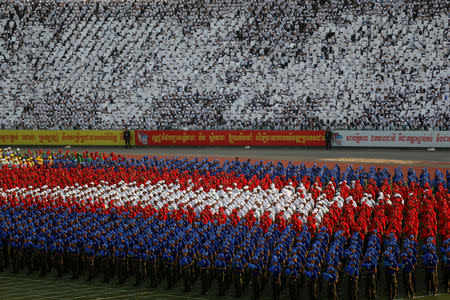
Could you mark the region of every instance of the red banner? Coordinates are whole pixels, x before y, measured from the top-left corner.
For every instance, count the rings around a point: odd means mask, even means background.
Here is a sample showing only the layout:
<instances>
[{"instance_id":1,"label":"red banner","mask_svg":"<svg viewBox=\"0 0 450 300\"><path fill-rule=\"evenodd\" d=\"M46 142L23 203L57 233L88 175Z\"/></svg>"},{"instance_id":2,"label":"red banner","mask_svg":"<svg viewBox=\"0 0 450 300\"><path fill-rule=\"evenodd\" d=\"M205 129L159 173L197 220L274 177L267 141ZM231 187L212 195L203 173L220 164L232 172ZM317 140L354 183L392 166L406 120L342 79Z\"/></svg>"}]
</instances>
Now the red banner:
<instances>
[{"instance_id":1,"label":"red banner","mask_svg":"<svg viewBox=\"0 0 450 300\"><path fill-rule=\"evenodd\" d=\"M325 138L324 140L325 131L275 131L233 130L211 131L178 130L170 131L145 131L135 130L135 137L136 145L158 145L167 146L171 145L184 146L182 145L193 146L201 145L208 146L325 146Z\"/></svg>"}]
</instances>

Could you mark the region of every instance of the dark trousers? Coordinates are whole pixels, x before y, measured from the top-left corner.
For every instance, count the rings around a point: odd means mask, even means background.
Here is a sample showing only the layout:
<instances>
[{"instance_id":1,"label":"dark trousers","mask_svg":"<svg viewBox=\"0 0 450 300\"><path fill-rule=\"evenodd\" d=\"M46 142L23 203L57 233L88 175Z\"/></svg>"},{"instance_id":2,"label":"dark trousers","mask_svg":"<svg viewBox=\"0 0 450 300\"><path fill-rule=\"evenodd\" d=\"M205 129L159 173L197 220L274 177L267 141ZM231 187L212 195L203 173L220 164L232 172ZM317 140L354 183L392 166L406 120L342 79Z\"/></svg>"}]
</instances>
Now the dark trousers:
<instances>
[{"instance_id":1,"label":"dark trousers","mask_svg":"<svg viewBox=\"0 0 450 300\"><path fill-rule=\"evenodd\" d=\"M192 278L191 275L191 267L189 266L183 266L182 271L182 275L184 286L184 292L189 292L191 289Z\"/></svg>"},{"instance_id":2,"label":"dark trousers","mask_svg":"<svg viewBox=\"0 0 450 300\"><path fill-rule=\"evenodd\" d=\"M449 271L448 267L443 267L445 268L444 273L444 281L445 291L448 293L450 293L450 269Z\"/></svg>"},{"instance_id":3,"label":"dark trousers","mask_svg":"<svg viewBox=\"0 0 450 300\"><path fill-rule=\"evenodd\" d=\"M437 273L435 269L433 272L431 272L427 270L426 273L426 279L427 293L435 295L437 290Z\"/></svg>"},{"instance_id":4,"label":"dark trousers","mask_svg":"<svg viewBox=\"0 0 450 300\"><path fill-rule=\"evenodd\" d=\"M147 267L148 265L147 271L147 275L150 279L150 287L154 288L157 287L159 281L158 280L158 268L156 260L151 262L147 262Z\"/></svg>"},{"instance_id":5,"label":"dark trousers","mask_svg":"<svg viewBox=\"0 0 450 300\"><path fill-rule=\"evenodd\" d=\"M242 295L244 283L243 276L243 272L234 272L234 277L235 293L235 297L239 298Z\"/></svg>"},{"instance_id":6,"label":"dark trousers","mask_svg":"<svg viewBox=\"0 0 450 300\"><path fill-rule=\"evenodd\" d=\"M23 262L27 268L27 275L29 275L33 273L34 263L34 254L31 252L27 252L29 251L25 252L24 251L23 258Z\"/></svg>"},{"instance_id":7,"label":"dark trousers","mask_svg":"<svg viewBox=\"0 0 450 300\"><path fill-rule=\"evenodd\" d=\"M316 300L317 298L318 300L319 292L319 284L318 279L313 279L309 281L310 295L310 299Z\"/></svg>"},{"instance_id":8,"label":"dark trousers","mask_svg":"<svg viewBox=\"0 0 450 300\"><path fill-rule=\"evenodd\" d=\"M119 258L117 264L117 268L119 280L119 284L124 284L127 278L128 272L128 268L126 259L122 258Z\"/></svg>"},{"instance_id":9,"label":"dark trousers","mask_svg":"<svg viewBox=\"0 0 450 300\"><path fill-rule=\"evenodd\" d=\"M221 270L217 271L217 280L219 288L219 296L223 296L225 294L226 284L226 274L225 270Z\"/></svg>"},{"instance_id":10,"label":"dark trousers","mask_svg":"<svg viewBox=\"0 0 450 300\"><path fill-rule=\"evenodd\" d=\"M329 283L328 286L328 299L331 300L338 300L338 296L336 283Z\"/></svg>"},{"instance_id":11,"label":"dark trousers","mask_svg":"<svg viewBox=\"0 0 450 300\"><path fill-rule=\"evenodd\" d=\"M252 299L255 300L259 300L262 287L261 280L262 282L262 280L261 276L257 275L254 274L252 277L251 284L253 293L252 294Z\"/></svg>"},{"instance_id":12,"label":"dark trousers","mask_svg":"<svg viewBox=\"0 0 450 300\"><path fill-rule=\"evenodd\" d=\"M112 277L111 258L107 257L105 257L101 259L102 265L103 277L103 281L104 283L108 283Z\"/></svg>"},{"instance_id":13,"label":"dark trousers","mask_svg":"<svg viewBox=\"0 0 450 300\"><path fill-rule=\"evenodd\" d=\"M332 149L331 141L330 140L326 140L326 149Z\"/></svg>"},{"instance_id":14,"label":"dark trousers","mask_svg":"<svg viewBox=\"0 0 450 300\"><path fill-rule=\"evenodd\" d=\"M291 300L294 300L298 298L298 279L293 277L292 277L288 279L289 296Z\"/></svg>"},{"instance_id":15,"label":"dark trousers","mask_svg":"<svg viewBox=\"0 0 450 300\"><path fill-rule=\"evenodd\" d=\"M204 268L200 270L201 284L201 290L202 295L206 295L208 292L209 287L210 283L210 272L209 268Z\"/></svg>"},{"instance_id":16,"label":"dark trousers","mask_svg":"<svg viewBox=\"0 0 450 300\"><path fill-rule=\"evenodd\" d=\"M357 300L358 298L359 286L359 282L358 278L350 277L350 284L349 286L351 290L350 291L350 296L352 300Z\"/></svg>"},{"instance_id":17,"label":"dark trousers","mask_svg":"<svg viewBox=\"0 0 450 300\"><path fill-rule=\"evenodd\" d=\"M125 147L127 148L131 147L130 139L128 138L126 138L125 141Z\"/></svg>"},{"instance_id":18,"label":"dark trousers","mask_svg":"<svg viewBox=\"0 0 450 300\"><path fill-rule=\"evenodd\" d=\"M376 292L377 286L376 288L377 279L377 275L374 273L371 273L367 274L367 281L366 288L367 296L368 300L375 300L376 296Z\"/></svg>"},{"instance_id":19,"label":"dark trousers","mask_svg":"<svg viewBox=\"0 0 450 300\"><path fill-rule=\"evenodd\" d=\"M56 253L54 257L54 264L57 272L57 276L62 278L64 266L63 253Z\"/></svg>"},{"instance_id":20,"label":"dark trousers","mask_svg":"<svg viewBox=\"0 0 450 300\"><path fill-rule=\"evenodd\" d=\"M388 273L387 272L386 277L389 296L389 299L392 300L396 297L397 291L398 282L397 281L397 274L395 273L392 274Z\"/></svg>"},{"instance_id":21,"label":"dark trousers","mask_svg":"<svg viewBox=\"0 0 450 300\"><path fill-rule=\"evenodd\" d=\"M274 300L278 300L280 299L281 287L281 281L280 276L276 277L272 277L272 299Z\"/></svg>"}]
</instances>

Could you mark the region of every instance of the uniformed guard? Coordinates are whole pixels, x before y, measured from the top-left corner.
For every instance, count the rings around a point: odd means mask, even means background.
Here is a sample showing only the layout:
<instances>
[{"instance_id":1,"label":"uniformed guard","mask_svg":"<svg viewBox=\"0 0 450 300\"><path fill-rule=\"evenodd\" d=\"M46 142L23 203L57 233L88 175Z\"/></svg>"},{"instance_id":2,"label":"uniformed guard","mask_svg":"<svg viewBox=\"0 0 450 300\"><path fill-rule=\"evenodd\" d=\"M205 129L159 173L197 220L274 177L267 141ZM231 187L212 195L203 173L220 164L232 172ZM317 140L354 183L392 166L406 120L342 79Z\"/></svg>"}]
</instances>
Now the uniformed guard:
<instances>
[{"instance_id":1,"label":"uniformed guard","mask_svg":"<svg viewBox=\"0 0 450 300\"><path fill-rule=\"evenodd\" d=\"M198 265L200 270L201 286L201 295L207 295L210 284L211 276L210 271L211 267L211 263L209 259L208 258L208 253L203 248L200 253L201 259L198 261Z\"/></svg>"},{"instance_id":2,"label":"uniformed guard","mask_svg":"<svg viewBox=\"0 0 450 300\"><path fill-rule=\"evenodd\" d=\"M94 279L95 275L94 265L95 257L95 252L93 248L93 244L90 242L89 242L84 249L84 253L86 265L87 265L88 273L88 281L90 281Z\"/></svg>"},{"instance_id":3,"label":"uniformed guard","mask_svg":"<svg viewBox=\"0 0 450 300\"><path fill-rule=\"evenodd\" d=\"M428 253L423 256L423 261L425 266L426 276L426 281L427 293L428 295L432 294L433 296L436 294L437 290L437 267L439 262L438 261L437 255L435 253L434 249L433 249Z\"/></svg>"},{"instance_id":4,"label":"uniformed guard","mask_svg":"<svg viewBox=\"0 0 450 300\"><path fill-rule=\"evenodd\" d=\"M19 272L20 269L22 265L22 255L23 251L22 250L22 243L21 239L19 235L15 235L12 240L10 250L11 248L11 259L13 267L13 272L15 273Z\"/></svg>"},{"instance_id":5,"label":"uniformed guard","mask_svg":"<svg viewBox=\"0 0 450 300\"><path fill-rule=\"evenodd\" d=\"M64 262L63 259L64 249L62 245L61 240L56 240L53 244L51 248L52 260L57 272L57 277L62 277L63 273L63 266Z\"/></svg>"},{"instance_id":6,"label":"uniformed guard","mask_svg":"<svg viewBox=\"0 0 450 300\"><path fill-rule=\"evenodd\" d=\"M318 281L319 277L319 267L314 263L307 263L306 265L305 272L304 272L307 279L308 284L310 293L310 298L314 300L317 300L319 295L319 285Z\"/></svg>"},{"instance_id":7,"label":"uniformed guard","mask_svg":"<svg viewBox=\"0 0 450 300\"><path fill-rule=\"evenodd\" d=\"M124 249L123 245L120 244L117 249L114 256L115 256L116 266L117 272L118 274L119 284L124 284L127 278L127 272L128 274L127 265L127 256Z\"/></svg>"},{"instance_id":8,"label":"uniformed guard","mask_svg":"<svg viewBox=\"0 0 450 300\"><path fill-rule=\"evenodd\" d=\"M111 259L111 254L108 249L107 245L103 245L101 250L98 254L99 259L102 267L103 277L103 282L108 284L112 277L111 263L112 257Z\"/></svg>"},{"instance_id":9,"label":"uniformed guard","mask_svg":"<svg viewBox=\"0 0 450 300\"><path fill-rule=\"evenodd\" d=\"M376 286L377 278L377 255L378 254L374 253L373 254L369 253L370 254L366 255L364 259L362 264L362 268L365 269L366 277L366 285L367 299L370 300L375 300L376 296L377 284Z\"/></svg>"},{"instance_id":10,"label":"uniformed guard","mask_svg":"<svg viewBox=\"0 0 450 300\"><path fill-rule=\"evenodd\" d=\"M176 266L174 258L170 250L166 250L166 251L163 256L163 258L165 265L165 272L167 277L168 289L172 289L176 282Z\"/></svg>"},{"instance_id":11,"label":"uniformed guard","mask_svg":"<svg viewBox=\"0 0 450 300\"><path fill-rule=\"evenodd\" d=\"M144 278L144 274L143 263L142 254L138 246L134 246L132 250L132 255L131 262L133 265L133 269L135 276L135 286L139 286Z\"/></svg>"},{"instance_id":12,"label":"uniformed guard","mask_svg":"<svg viewBox=\"0 0 450 300\"><path fill-rule=\"evenodd\" d=\"M40 238L38 244L36 247L36 258L38 268L40 271L40 276L43 277L47 274L48 266L48 261L47 263L48 255L48 250L44 238Z\"/></svg>"},{"instance_id":13,"label":"uniformed guard","mask_svg":"<svg viewBox=\"0 0 450 300\"><path fill-rule=\"evenodd\" d=\"M337 271L334 267L330 266L331 267L328 267L326 272L324 272L323 277L327 284L328 298L330 300L338 300L337 286L338 278Z\"/></svg>"},{"instance_id":14,"label":"uniformed guard","mask_svg":"<svg viewBox=\"0 0 450 300\"><path fill-rule=\"evenodd\" d=\"M383 264L386 276L386 285L388 289L388 296L389 300L393 300L395 297L397 293L398 279L397 281L398 264L394 255L391 251L392 250L388 250L384 253L383 258Z\"/></svg>"},{"instance_id":15,"label":"uniformed guard","mask_svg":"<svg viewBox=\"0 0 450 300\"><path fill-rule=\"evenodd\" d=\"M3 263L1 267L6 269L9 267L10 259L10 248L12 240L11 235L8 229L5 225L0 231L0 236L2 247L0 254L0 256L2 256Z\"/></svg>"},{"instance_id":16,"label":"uniformed guard","mask_svg":"<svg viewBox=\"0 0 450 300\"><path fill-rule=\"evenodd\" d=\"M447 239L448 243L446 244L448 245L445 249L443 259L444 279L444 284L446 293L450 293L450 239Z\"/></svg>"},{"instance_id":17,"label":"uniformed guard","mask_svg":"<svg viewBox=\"0 0 450 300\"><path fill-rule=\"evenodd\" d=\"M298 282L299 274L295 267L295 263L292 261L290 262L289 262L287 270L285 271L287 279L288 282L287 282L289 290L289 296L291 300L295 300L298 299L299 293L299 288L298 290L299 284Z\"/></svg>"},{"instance_id":18,"label":"uniformed guard","mask_svg":"<svg viewBox=\"0 0 450 300\"><path fill-rule=\"evenodd\" d=\"M272 299L274 300L278 300L280 299L281 287L281 267L278 261L278 256L277 258L276 256L272 258L272 263L268 270L270 275L271 280L272 292Z\"/></svg>"},{"instance_id":19,"label":"uniformed guard","mask_svg":"<svg viewBox=\"0 0 450 300\"><path fill-rule=\"evenodd\" d=\"M193 261L189 254L187 250L182 251L182 257L179 261L179 264L181 268L182 277L184 285L184 292L190 292L191 288L192 278L191 267L193 263Z\"/></svg>"},{"instance_id":20,"label":"uniformed guard","mask_svg":"<svg viewBox=\"0 0 450 300\"><path fill-rule=\"evenodd\" d=\"M252 295L252 299L254 300L258 300L260 299L260 295L262 288L262 266L261 266L259 257L255 256L252 258L252 262L248 265L248 267L251 271L251 277Z\"/></svg>"},{"instance_id":21,"label":"uniformed guard","mask_svg":"<svg viewBox=\"0 0 450 300\"><path fill-rule=\"evenodd\" d=\"M69 267L71 271L72 269L72 279L77 279L79 275L79 258L80 252L78 248L79 247L76 247L75 243L71 242L67 248L67 257L69 261L70 266Z\"/></svg>"},{"instance_id":22,"label":"uniformed guard","mask_svg":"<svg viewBox=\"0 0 450 300\"><path fill-rule=\"evenodd\" d=\"M26 265L28 270L26 275L29 275L33 273L34 265L34 260L35 246L31 240L32 239L26 238L22 248L23 258L24 265Z\"/></svg>"},{"instance_id":23,"label":"uniformed guard","mask_svg":"<svg viewBox=\"0 0 450 300\"><path fill-rule=\"evenodd\" d=\"M152 247L149 249L149 253L147 257L147 276L149 277L150 281L150 287L152 288L156 288L158 284L158 267L157 256L155 252L155 249L156 248Z\"/></svg>"},{"instance_id":24,"label":"uniformed guard","mask_svg":"<svg viewBox=\"0 0 450 300\"><path fill-rule=\"evenodd\" d=\"M408 255L405 251L401 256L400 266L402 270L403 277L403 281L407 291L407 295L409 299L410 299L414 298L415 290L414 292L413 278L412 274L414 271L414 267L415 269L413 258L408 256Z\"/></svg>"},{"instance_id":25,"label":"uniformed guard","mask_svg":"<svg viewBox=\"0 0 450 300\"><path fill-rule=\"evenodd\" d=\"M226 284L226 271L227 267L223 253L219 253L216 260L215 261L215 265L214 265L216 273L216 275L219 287L219 296L223 296L225 294Z\"/></svg>"},{"instance_id":26,"label":"uniformed guard","mask_svg":"<svg viewBox=\"0 0 450 300\"><path fill-rule=\"evenodd\" d=\"M244 266L241 260L241 256L236 256L232 264L233 277L234 281L235 291L235 297L237 298L241 297L243 291L244 283Z\"/></svg>"}]
</instances>

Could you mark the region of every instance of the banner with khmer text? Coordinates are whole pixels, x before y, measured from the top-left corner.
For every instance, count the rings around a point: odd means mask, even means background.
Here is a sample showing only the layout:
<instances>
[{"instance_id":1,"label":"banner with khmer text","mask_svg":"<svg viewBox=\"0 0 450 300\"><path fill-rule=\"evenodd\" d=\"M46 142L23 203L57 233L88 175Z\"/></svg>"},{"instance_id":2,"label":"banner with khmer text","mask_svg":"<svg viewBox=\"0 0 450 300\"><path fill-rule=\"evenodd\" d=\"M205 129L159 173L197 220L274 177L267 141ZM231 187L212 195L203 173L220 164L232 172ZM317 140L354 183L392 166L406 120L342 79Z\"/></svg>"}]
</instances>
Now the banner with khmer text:
<instances>
[{"instance_id":1,"label":"banner with khmer text","mask_svg":"<svg viewBox=\"0 0 450 300\"><path fill-rule=\"evenodd\" d=\"M87 145L104 146L113 146L124 145L123 135L123 131L117 130L0 130L0 145L72 145L70 146L80 145L89 146ZM135 144L132 138L131 145Z\"/></svg>"},{"instance_id":2,"label":"banner with khmer text","mask_svg":"<svg viewBox=\"0 0 450 300\"><path fill-rule=\"evenodd\" d=\"M159 145L166 146L171 145L184 146L253 146L325 146L324 131L274 131L234 130L208 131L180 130L168 131L141 131L137 130L135 134L136 145Z\"/></svg>"},{"instance_id":3,"label":"banner with khmer text","mask_svg":"<svg viewBox=\"0 0 450 300\"><path fill-rule=\"evenodd\" d=\"M340 146L345 147L410 147L433 148L450 148L450 131L374 131L352 130L342 130L334 132L333 144L338 147Z\"/></svg>"}]
</instances>

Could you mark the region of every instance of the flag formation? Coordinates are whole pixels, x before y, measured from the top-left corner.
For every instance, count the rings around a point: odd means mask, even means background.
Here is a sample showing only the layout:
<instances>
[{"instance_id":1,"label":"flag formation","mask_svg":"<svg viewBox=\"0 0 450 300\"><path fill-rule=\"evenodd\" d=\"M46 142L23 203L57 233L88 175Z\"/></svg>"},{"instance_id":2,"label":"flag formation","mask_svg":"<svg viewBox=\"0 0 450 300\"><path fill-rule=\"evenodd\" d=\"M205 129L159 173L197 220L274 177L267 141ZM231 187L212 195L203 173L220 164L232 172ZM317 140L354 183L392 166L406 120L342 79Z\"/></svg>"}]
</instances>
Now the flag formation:
<instances>
[{"instance_id":1,"label":"flag formation","mask_svg":"<svg viewBox=\"0 0 450 300\"><path fill-rule=\"evenodd\" d=\"M187 293L195 281L201 281L201 294L206 294L213 281L217 281L221 296L229 289L239 298L246 289L250 289L254 299L258 299L263 289L271 289L273 299L279 299L282 290L287 288L291 299L297 299L302 289L307 289L312 299L317 299L321 286L325 286L331 299L338 299L337 286L348 279L351 295L358 297L359 281L364 278L367 284L367 298L376 299L378 274L384 273L390 300L396 296L399 276L403 275L403 282L410 298L415 294L415 270L418 265L425 267L427 292L436 294L438 270L441 266L448 293L450 245L450 219L449 202L450 172L435 171L434 178L424 168L419 177L412 168L405 177L399 168L391 175L388 170L341 168L337 165L333 168L276 163L226 161L222 164L207 159L149 158L131 159L115 154L37 151L24 153L4 148L0 153L0 238L0 269L12 268L15 273L25 266L29 273L37 271L44 275L53 270L60 276L70 272L75 279L86 273L89 280L101 276L106 283L115 278L122 284L132 275L138 285L147 280L152 288L166 281L169 289L181 278Z\"/></svg>"}]
</instances>

